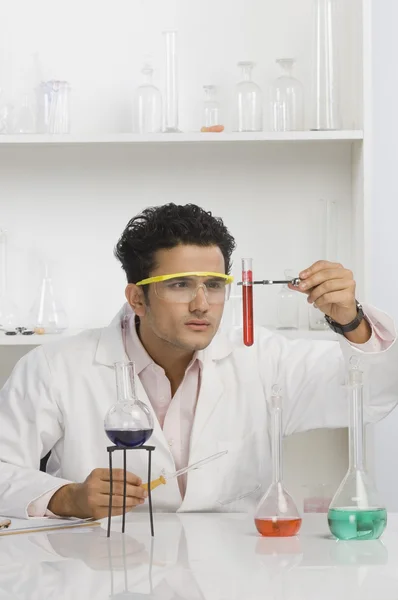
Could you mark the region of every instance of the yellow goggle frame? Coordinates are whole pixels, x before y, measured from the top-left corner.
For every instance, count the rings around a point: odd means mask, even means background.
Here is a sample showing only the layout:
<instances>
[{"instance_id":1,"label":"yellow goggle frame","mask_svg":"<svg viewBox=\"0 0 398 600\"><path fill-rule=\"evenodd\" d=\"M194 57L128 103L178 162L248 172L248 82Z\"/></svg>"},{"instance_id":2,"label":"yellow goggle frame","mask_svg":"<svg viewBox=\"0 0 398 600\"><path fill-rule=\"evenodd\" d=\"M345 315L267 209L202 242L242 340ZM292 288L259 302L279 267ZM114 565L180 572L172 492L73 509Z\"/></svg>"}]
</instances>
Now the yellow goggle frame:
<instances>
[{"instance_id":1,"label":"yellow goggle frame","mask_svg":"<svg viewBox=\"0 0 398 600\"><path fill-rule=\"evenodd\" d=\"M224 279L228 285L229 284L232 283L234 279L233 276L214 272L185 272L181 273L177 273L165 275L156 276L145 279L138 282L134 285L141 286L146 285L152 283L160 282L181 277L195 276L202 277L216 277Z\"/></svg>"}]
</instances>

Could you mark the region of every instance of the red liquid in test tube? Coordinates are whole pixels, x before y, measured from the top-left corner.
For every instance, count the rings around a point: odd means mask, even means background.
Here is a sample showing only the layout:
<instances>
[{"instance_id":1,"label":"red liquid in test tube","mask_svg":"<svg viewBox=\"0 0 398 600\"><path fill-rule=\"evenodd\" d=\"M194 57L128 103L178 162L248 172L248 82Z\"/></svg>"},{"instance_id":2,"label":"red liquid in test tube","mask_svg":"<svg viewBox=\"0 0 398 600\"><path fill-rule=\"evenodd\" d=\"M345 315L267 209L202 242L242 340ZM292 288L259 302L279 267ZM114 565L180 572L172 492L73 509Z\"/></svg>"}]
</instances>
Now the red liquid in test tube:
<instances>
[{"instance_id":1,"label":"red liquid in test tube","mask_svg":"<svg viewBox=\"0 0 398 600\"><path fill-rule=\"evenodd\" d=\"M247 258L242 260L242 288L243 310L243 340L245 345L249 346L253 345L254 341L253 318L253 283L252 258Z\"/></svg>"}]
</instances>

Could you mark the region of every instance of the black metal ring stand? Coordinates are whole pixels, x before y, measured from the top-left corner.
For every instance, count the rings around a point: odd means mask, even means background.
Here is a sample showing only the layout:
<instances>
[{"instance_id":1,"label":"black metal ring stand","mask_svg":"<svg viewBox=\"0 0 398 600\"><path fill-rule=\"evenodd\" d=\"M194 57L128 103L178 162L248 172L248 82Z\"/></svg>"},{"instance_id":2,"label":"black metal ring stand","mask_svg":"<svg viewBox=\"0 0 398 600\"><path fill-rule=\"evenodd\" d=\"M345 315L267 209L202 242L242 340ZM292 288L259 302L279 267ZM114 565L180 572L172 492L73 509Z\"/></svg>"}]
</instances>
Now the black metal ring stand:
<instances>
[{"instance_id":1,"label":"black metal ring stand","mask_svg":"<svg viewBox=\"0 0 398 600\"><path fill-rule=\"evenodd\" d=\"M112 453L119 450L123 451L123 483L124 487L123 492L123 505L122 528L122 533L126 532L125 531L126 494L126 487L127 483L126 478L126 451L131 450L146 450L148 453L148 496L150 520L151 532L151 536L154 537L153 513L152 506L151 489L150 485L151 479L151 464L152 452L156 448L153 446L144 446L133 447L119 446L111 446L107 447L109 458L110 484L110 495L108 517L107 537L110 537L112 512L113 479L112 462Z\"/></svg>"}]
</instances>

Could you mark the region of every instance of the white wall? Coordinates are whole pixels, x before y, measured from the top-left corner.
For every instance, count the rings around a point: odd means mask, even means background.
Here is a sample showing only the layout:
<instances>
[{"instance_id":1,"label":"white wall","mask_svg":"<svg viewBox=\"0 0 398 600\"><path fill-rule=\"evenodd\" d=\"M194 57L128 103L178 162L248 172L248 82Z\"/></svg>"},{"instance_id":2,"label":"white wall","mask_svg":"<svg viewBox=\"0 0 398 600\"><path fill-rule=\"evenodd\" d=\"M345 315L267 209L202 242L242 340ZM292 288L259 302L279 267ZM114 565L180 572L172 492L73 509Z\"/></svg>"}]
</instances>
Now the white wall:
<instances>
[{"instance_id":1,"label":"white wall","mask_svg":"<svg viewBox=\"0 0 398 600\"><path fill-rule=\"evenodd\" d=\"M340 258L349 265L351 261L350 234L350 193L351 189L350 148L345 144L279 145L266 146L253 143L242 146L185 146L89 148L60 147L0 148L0 177L2 193L0 225L10 231L10 287L24 314L28 312L40 283L39 254L49 257L55 262L55 281L62 294L72 327L100 326L107 323L123 302L125 279L113 254L113 247L129 219L146 206L173 201L178 203L195 202L224 218L238 242L234 272L239 278L240 256L254 256L256 275L262 278L282 277L284 268L292 268L298 272L320 256L312 216L314 203L321 197L335 198L338 204ZM256 289L256 312L259 324L274 324L277 288ZM307 327L306 302L302 298L302 326Z\"/></svg>"},{"instance_id":2,"label":"white wall","mask_svg":"<svg viewBox=\"0 0 398 600\"><path fill-rule=\"evenodd\" d=\"M396 276L398 261L397 226L398 214L398 183L396 174L398 151L398 113L397 108L398 86L398 71L391 67L398 53L398 39L396 33L396 24L398 20L398 3L394 0L378 0L372 7L372 53L373 57L372 72L373 81L372 88L372 118L373 134L372 155L373 167L372 182L373 208L371 216L372 240L372 281L371 300L376 304L380 304L398 320L398 281ZM398 411L396 410L375 428L375 469L377 482L381 495L390 510L398 511L398 479L395 475L398 467Z\"/></svg>"}]
</instances>

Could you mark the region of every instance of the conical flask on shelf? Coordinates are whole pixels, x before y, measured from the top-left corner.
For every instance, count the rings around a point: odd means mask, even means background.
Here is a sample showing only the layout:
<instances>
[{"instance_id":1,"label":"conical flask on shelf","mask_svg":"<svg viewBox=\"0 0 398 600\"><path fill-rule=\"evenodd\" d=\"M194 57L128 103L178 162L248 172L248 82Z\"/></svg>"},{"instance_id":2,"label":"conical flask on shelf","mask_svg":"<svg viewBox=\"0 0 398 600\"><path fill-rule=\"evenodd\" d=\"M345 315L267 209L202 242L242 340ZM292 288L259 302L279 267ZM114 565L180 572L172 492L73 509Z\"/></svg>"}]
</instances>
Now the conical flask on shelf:
<instances>
[{"instance_id":1,"label":"conical flask on shelf","mask_svg":"<svg viewBox=\"0 0 398 600\"><path fill-rule=\"evenodd\" d=\"M38 295L34 303L30 313L29 321L36 334L56 334L61 333L68 328L68 320L67 315L56 292L50 270L49 264L45 262L42 281Z\"/></svg>"},{"instance_id":2,"label":"conical flask on shelf","mask_svg":"<svg viewBox=\"0 0 398 600\"><path fill-rule=\"evenodd\" d=\"M348 388L350 400L349 431L349 465L348 470L335 495L329 507L328 520L330 530L335 537L342 540L371 540L378 539L385 529L387 521L387 514L385 506L381 503L374 483L366 468L364 444L363 400L363 372L359 369L359 357L353 356L350 361Z\"/></svg>"},{"instance_id":3,"label":"conical flask on shelf","mask_svg":"<svg viewBox=\"0 0 398 600\"><path fill-rule=\"evenodd\" d=\"M9 293L8 284L8 235L6 231L0 229L0 330L7 332L15 332L17 327L21 326L20 317L18 308Z\"/></svg>"},{"instance_id":4,"label":"conical flask on shelf","mask_svg":"<svg viewBox=\"0 0 398 600\"><path fill-rule=\"evenodd\" d=\"M282 441L283 405L281 393L279 386L274 386L272 392L271 401L271 428L273 477L272 482L268 489L260 501L255 514L255 524L258 531L262 536L271 537L284 537L295 536L300 529L302 520L293 499L284 487L282 473Z\"/></svg>"}]
</instances>

